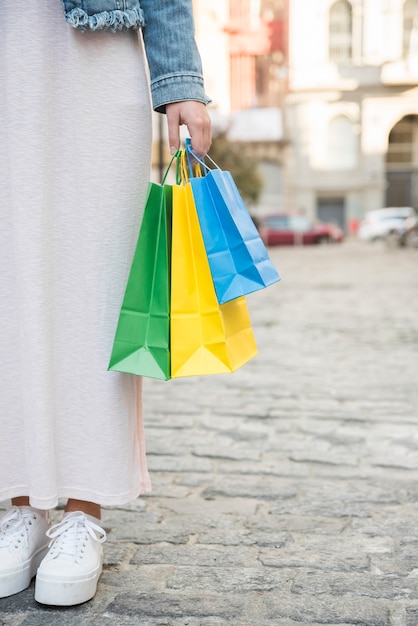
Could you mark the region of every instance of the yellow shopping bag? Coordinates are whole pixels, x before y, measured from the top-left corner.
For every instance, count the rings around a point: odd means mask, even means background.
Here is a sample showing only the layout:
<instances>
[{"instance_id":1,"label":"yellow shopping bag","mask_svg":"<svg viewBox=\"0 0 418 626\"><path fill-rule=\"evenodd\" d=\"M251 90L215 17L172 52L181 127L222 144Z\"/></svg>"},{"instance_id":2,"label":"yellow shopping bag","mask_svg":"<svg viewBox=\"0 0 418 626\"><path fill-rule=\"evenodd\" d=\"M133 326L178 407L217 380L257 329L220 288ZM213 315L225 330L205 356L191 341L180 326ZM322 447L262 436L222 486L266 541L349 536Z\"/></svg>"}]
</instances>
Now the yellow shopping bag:
<instances>
[{"instance_id":1,"label":"yellow shopping bag","mask_svg":"<svg viewBox=\"0 0 418 626\"><path fill-rule=\"evenodd\" d=\"M257 354L257 350L246 303L245 297L241 297L221 305L218 303L199 223L190 183L172 187L172 241L170 337L171 347L171 378L232 372L242 366Z\"/></svg>"}]
</instances>

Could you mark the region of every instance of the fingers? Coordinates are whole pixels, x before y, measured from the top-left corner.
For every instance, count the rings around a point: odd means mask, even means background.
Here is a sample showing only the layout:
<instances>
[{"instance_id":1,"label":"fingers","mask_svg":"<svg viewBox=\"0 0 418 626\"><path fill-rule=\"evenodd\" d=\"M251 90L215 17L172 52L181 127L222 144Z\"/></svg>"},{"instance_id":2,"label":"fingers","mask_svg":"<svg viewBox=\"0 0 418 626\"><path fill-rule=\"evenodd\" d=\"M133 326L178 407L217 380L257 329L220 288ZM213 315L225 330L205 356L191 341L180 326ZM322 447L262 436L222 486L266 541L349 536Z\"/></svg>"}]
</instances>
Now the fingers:
<instances>
[{"instance_id":1,"label":"fingers","mask_svg":"<svg viewBox=\"0 0 418 626\"><path fill-rule=\"evenodd\" d=\"M203 103L194 101L188 101L183 103L183 118L184 122L187 126L191 141L193 151L198 156L204 156L209 150L212 138L211 135L211 121L205 105Z\"/></svg>"},{"instance_id":2,"label":"fingers","mask_svg":"<svg viewBox=\"0 0 418 626\"><path fill-rule=\"evenodd\" d=\"M184 101L182 102L172 103L166 106L166 110L170 150L172 153L180 148L180 138L179 127L183 124L187 126L191 141L193 151L199 156L204 156L209 150L212 141L211 126L211 121L205 105L197 101Z\"/></svg>"},{"instance_id":3,"label":"fingers","mask_svg":"<svg viewBox=\"0 0 418 626\"><path fill-rule=\"evenodd\" d=\"M177 105L180 103L174 103L166 106L166 114L168 129L168 137L171 155L180 148L180 135L179 128L181 124L180 119L180 107Z\"/></svg>"}]
</instances>

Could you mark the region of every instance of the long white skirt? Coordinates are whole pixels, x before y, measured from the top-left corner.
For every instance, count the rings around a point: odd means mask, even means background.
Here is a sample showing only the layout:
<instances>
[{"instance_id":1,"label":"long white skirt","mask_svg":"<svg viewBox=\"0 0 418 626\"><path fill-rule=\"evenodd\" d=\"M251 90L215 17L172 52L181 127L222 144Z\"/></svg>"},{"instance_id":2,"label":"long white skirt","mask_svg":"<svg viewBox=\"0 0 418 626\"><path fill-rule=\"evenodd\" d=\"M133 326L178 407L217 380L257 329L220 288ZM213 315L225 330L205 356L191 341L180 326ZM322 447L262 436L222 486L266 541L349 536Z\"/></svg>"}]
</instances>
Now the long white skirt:
<instances>
[{"instance_id":1,"label":"long white skirt","mask_svg":"<svg viewBox=\"0 0 418 626\"><path fill-rule=\"evenodd\" d=\"M54 508L59 498L77 498L105 505L123 504L151 488L146 466L140 399L139 378L107 371L117 320L137 236L149 178L151 138L151 109L142 43L136 32L78 32L65 23L60 0L2 0L2 29L0 45L0 501L29 494L33 507Z\"/></svg>"}]
</instances>

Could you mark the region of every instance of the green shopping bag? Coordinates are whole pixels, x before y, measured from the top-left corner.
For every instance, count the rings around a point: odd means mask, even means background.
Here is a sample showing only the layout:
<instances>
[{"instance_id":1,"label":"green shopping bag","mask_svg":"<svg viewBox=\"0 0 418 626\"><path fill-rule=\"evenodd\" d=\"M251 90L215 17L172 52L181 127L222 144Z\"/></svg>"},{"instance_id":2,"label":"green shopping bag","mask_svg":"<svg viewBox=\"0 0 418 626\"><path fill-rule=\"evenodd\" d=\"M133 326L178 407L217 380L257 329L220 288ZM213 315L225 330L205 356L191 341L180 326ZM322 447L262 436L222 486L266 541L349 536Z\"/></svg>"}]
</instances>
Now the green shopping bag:
<instances>
[{"instance_id":1,"label":"green shopping bag","mask_svg":"<svg viewBox=\"0 0 418 626\"><path fill-rule=\"evenodd\" d=\"M170 354L169 350L170 318L170 258L171 236L171 186L150 183L140 231L122 305L108 369L138 375L166 380L170 378Z\"/></svg>"}]
</instances>

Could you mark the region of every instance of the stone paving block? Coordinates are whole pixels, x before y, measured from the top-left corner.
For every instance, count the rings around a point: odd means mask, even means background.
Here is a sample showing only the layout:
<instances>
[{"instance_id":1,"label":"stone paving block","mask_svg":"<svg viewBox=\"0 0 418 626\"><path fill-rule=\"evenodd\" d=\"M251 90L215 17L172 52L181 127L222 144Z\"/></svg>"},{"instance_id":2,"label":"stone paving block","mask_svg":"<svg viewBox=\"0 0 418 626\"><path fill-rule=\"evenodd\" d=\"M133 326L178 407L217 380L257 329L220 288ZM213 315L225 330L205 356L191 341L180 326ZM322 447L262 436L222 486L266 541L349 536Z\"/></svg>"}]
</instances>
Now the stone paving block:
<instances>
[{"instance_id":1,"label":"stone paving block","mask_svg":"<svg viewBox=\"0 0 418 626\"><path fill-rule=\"evenodd\" d=\"M264 566L274 568L303 568L320 570L325 572L330 571L344 572L345 571L368 571L370 567L370 563L368 555L349 551L346 547L345 553L334 552L325 548L321 551L313 549L297 550L285 546L284 548L262 548L259 553L259 560Z\"/></svg>"},{"instance_id":2,"label":"stone paving block","mask_svg":"<svg viewBox=\"0 0 418 626\"><path fill-rule=\"evenodd\" d=\"M339 596L350 594L354 596L363 596L377 599L382 598L393 600L405 599L414 601L418 599L418 577L414 576L396 577L394 573L385 575L366 572L357 573L352 571L346 572L331 573L323 571L301 571L295 575L291 588L292 593L304 596L325 594Z\"/></svg>"},{"instance_id":3,"label":"stone paving block","mask_svg":"<svg viewBox=\"0 0 418 626\"><path fill-rule=\"evenodd\" d=\"M327 480L316 481L311 484L307 481L305 487L312 499L322 499L325 505L329 499L332 500L340 499L346 502L366 502L371 504L386 505L399 505L404 496L399 492L403 485L399 485L397 482L386 479L384 482L376 480L372 483L369 481L349 481L344 489L344 493L336 488L336 481Z\"/></svg>"},{"instance_id":4,"label":"stone paving block","mask_svg":"<svg viewBox=\"0 0 418 626\"><path fill-rule=\"evenodd\" d=\"M267 500L285 500L296 497L297 489L285 485L279 479L267 477L259 477L250 475L244 480L240 477L236 478L233 476L226 476L221 480L217 479L208 487L202 492L202 497L206 499L213 499L217 497L243 497Z\"/></svg>"},{"instance_id":5,"label":"stone paving block","mask_svg":"<svg viewBox=\"0 0 418 626\"><path fill-rule=\"evenodd\" d=\"M271 420L249 419L243 419L242 417L226 418L224 415L212 414L209 416L201 416L199 422L207 431L213 431L226 436L235 441L244 441L257 442L257 444L262 441L270 438L272 431L272 424ZM222 410L225 409L223 404Z\"/></svg>"},{"instance_id":6,"label":"stone paving block","mask_svg":"<svg viewBox=\"0 0 418 626\"><path fill-rule=\"evenodd\" d=\"M405 626L417 626L418 622L418 605L414 606L407 607L406 612L406 617Z\"/></svg>"},{"instance_id":7,"label":"stone paving block","mask_svg":"<svg viewBox=\"0 0 418 626\"><path fill-rule=\"evenodd\" d=\"M238 525L236 529L206 529L201 531L198 536L197 542L203 544L215 545L236 546L246 545L250 546L255 544L254 540L251 537L249 531Z\"/></svg>"},{"instance_id":8,"label":"stone paving block","mask_svg":"<svg viewBox=\"0 0 418 626\"><path fill-rule=\"evenodd\" d=\"M260 567L256 568L230 567L192 567L182 566L176 568L172 575L167 582L167 588L193 591L202 590L209 592L214 592L222 595L232 593L262 592L280 588L288 576L286 572L279 572L269 571Z\"/></svg>"},{"instance_id":9,"label":"stone paving block","mask_svg":"<svg viewBox=\"0 0 418 626\"><path fill-rule=\"evenodd\" d=\"M174 484L173 483L174 476L171 474L164 475L159 473L157 480L153 481L152 492L146 495L143 499L149 501L158 499L158 501L177 499L183 502L192 494L191 490L187 487Z\"/></svg>"},{"instance_id":10,"label":"stone paving block","mask_svg":"<svg viewBox=\"0 0 418 626\"><path fill-rule=\"evenodd\" d=\"M195 534L198 527L198 521L189 518L180 522L178 517L173 517L168 525L164 520L161 515L156 515L152 513L141 514L137 513L127 512L120 513L117 515L108 510L103 518L104 527L109 531L109 541L115 542L151 543L165 541L171 543L187 543L190 534Z\"/></svg>"},{"instance_id":11,"label":"stone paving block","mask_svg":"<svg viewBox=\"0 0 418 626\"><path fill-rule=\"evenodd\" d=\"M393 575L397 577L404 577L413 573L416 569L416 562L401 557L396 550L392 555L372 555L370 558L370 570L379 574L386 575Z\"/></svg>"},{"instance_id":12,"label":"stone paving block","mask_svg":"<svg viewBox=\"0 0 418 626\"><path fill-rule=\"evenodd\" d=\"M212 444L209 446L196 446L193 450L193 455L199 457L205 457L215 459L243 460L244 461L259 461L262 455L262 449L255 449L249 446L238 446L232 447L231 445L227 447L222 447Z\"/></svg>"},{"instance_id":13,"label":"stone paving block","mask_svg":"<svg viewBox=\"0 0 418 626\"><path fill-rule=\"evenodd\" d=\"M360 598L349 595L334 597L324 594L317 596L311 596L303 601L296 600L299 596L292 594L285 588L279 594L272 592L263 596L265 604L263 612L267 619L274 621L279 626L284 619L289 619L306 625L314 623L325 624L352 624L358 626L390 626L390 602L380 599Z\"/></svg>"},{"instance_id":14,"label":"stone paving block","mask_svg":"<svg viewBox=\"0 0 418 626\"><path fill-rule=\"evenodd\" d=\"M104 557L103 564L105 568L108 567L108 568L121 565L120 564L129 560L135 548L132 543L120 542L115 543L108 539L104 548Z\"/></svg>"},{"instance_id":15,"label":"stone paving block","mask_svg":"<svg viewBox=\"0 0 418 626\"><path fill-rule=\"evenodd\" d=\"M60 609L56 607L48 607L40 605L34 600L34 587L33 582L30 588L16 595L6 598L0 599L0 624L2 624L2 619L5 626L44 626L42 625L55 626L81 624L84 616L93 609L91 603ZM96 614L96 620L100 620L100 615L103 611L99 610Z\"/></svg>"},{"instance_id":16,"label":"stone paving block","mask_svg":"<svg viewBox=\"0 0 418 626\"><path fill-rule=\"evenodd\" d=\"M207 520L205 525L211 526L211 524L222 525L225 515L243 516L244 519L256 513L259 503L256 501L243 498L216 498L216 500L204 500L194 495L180 500L175 500L165 497L160 497L155 505L161 513L167 514L169 512L181 515L198 517L203 516ZM149 505L150 509L155 503L150 500ZM216 522L212 522L215 515L216 517Z\"/></svg>"},{"instance_id":17,"label":"stone paving block","mask_svg":"<svg viewBox=\"0 0 418 626\"><path fill-rule=\"evenodd\" d=\"M192 617L182 618L161 618L143 617L139 615L131 616L124 616L106 615L103 616L103 622L100 623L100 626L112 626L116 624L123 626L179 626L225 626L228 624L232 624L235 626L241 626L241 623L234 620L225 620L221 618L213 617L206 618L204 617L196 618ZM248 622L247 624L242 624L242 626L248 626Z\"/></svg>"},{"instance_id":18,"label":"stone paving block","mask_svg":"<svg viewBox=\"0 0 418 626\"><path fill-rule=\"evenodd\" d=\"M415 541L418 537L418 526L416 522L418 518L418 504L411 502L407 491L405 491L404 498L404 502L401 507L403 515L399 515L399 507L390 507L380 510L378 514L371 519L365 520L352 519L351 523L352 529L357 532L361 532L367 535L389 535L408 541Z\"/></svg>"},{"instance_id":19,"label":"stone paving block","mask_svg":"<svg viewBox=\"0 0 418 626\"><path fill-rule=\"evenodd\" d=\"M285 532L287 536L308 534L314 536L321 535L325 535L329 541L334 541L334 536L340 534L350 526L351 522L343 518L315 517L292 515L274 516L259 510L258 513L252 516L248 515L243 523L244 528L256 532L260 531L280 533ZM300 537L298 539L303 545L306 541ZM266 509L269 510L268 503Z\"/></svg>"},{"instance_id":20,"label":"stone paving block","mask_svg":"<svg viewBox=\"0 0 418 626\"><path fill-rule=\"evenodd\" d=\"M197 489L201 487L206 487L214 478L214 474L208 475L203 473L197 474L192 471L190 472L184 472L180 474L175 477L176 484ZM215 472L215 468L213 471Z\"/></svg>"},{"instance_id":21,"label":"stone paving block","mask_svg":"<svg viewBox=\"0 0 418 626\"><path fill-rule=\"evenodd\" d=\"M99 601L101 597L106 598L108 604L119 592L128 593L154 594L164 592L167 586L167 582L173 575L175 568L167 563L160 565L147 565L139 567L135 567L128 565L105 570L100 580L100 593L98 599Z\"/></svg>"},{"instance_id":22,"label":"stone paving block","mask_svg":"<svg viewBox=\"0 0 418 626\"><path fill-rule=\"evenodd\" d=\"M270 514L279 516L297 513L302 516L319 517L344 518L364 518L371 517L375 508L373 505L365 502L350 502L346 503L339 500L323 502L300 502L296 500L294 501L285 501L272 505L269 510Z\"/></svg>"},{"instance_id":23,"label":"stone paving block","mask_svg":"<svg viewBox=\"0 0 418 626\"><path fill-rule=\"evenodd\" d=\"M370 464L382 467L391 468L399 468L408 470L413 469L413 470L418 469L418 452L403 455L397 454L392 454L384 456L373 456L369 457Z\"/></svg>"},{"instance_id":24,"label":"stone paving block","mask_svg":"<svg viewBox=\"0 0 418 626\"><path fill-rule=\"evenodd\" d=\"M0 626L19 626L22 624L25 619L26 614L24 613L17 613L11 614L6 616L0 612ZM40 624L40 622L37 623Z\"/></svg>"},{"instance_id":25,"label":"stone paving block","mask_svg":"<svg viewBox=\"0 0 418 626\"><path fill-rule=\"evenodd\" d=\"M159 594L120 594L108 605L106 613L114 614L116 619L118 615L131 616L170 618L181 618L185 619L189 617L206 618L210 617L233 618L241 614L242 610L242 597L221 596L208 594L180 594L167 592Z\"/></svg>"},{"instance_id":26,"label":"stone paving block","mask_svg":"<svg viewBox=\"0 0 418 626\"><path fill-rule=\"evenodd\" d=\"M130 502L123 505L115 506L109 507L111 506L103 506L102 509L103 514L106 515L105 511L119 511L123 512L126 511L146 513L146 499L143 497L139 498L139 497Z\"/></svg>"},{"instance_id":27,"label":"stone paving block","mask_svg":"<svg viewBox=\"0 0 418 626\"><path fill-rule=\"evenodd\" d=\"M320 553L341 555L347 552L358 555L366 555L369 557L376 555L391 555L394 550L398 550L398 542L389 536L375 536L359 535L352 532L348 525L342 532L334 535L324 534L314 532L301 534L291 531L286 535L287 541L282 545L276 546L281 548L281 554L298 553L302 554L308 552L322 554ZM260 523L261 530L263 522L261 518Z\"/></svg>"},{"instance_id":28,"label":"stone paving block","mask_svg":"<svg viewBox=\"0 0 418 626\"><path fill-rule=\"evenodd\" d=\"M292 453L289 457L290 461L299 462L316 463L341 466L342 465L347 465L355 467L358 465L358 457L353 455L348 455L340 454L338 451L334 452L330 452L323 450L325 451L319 452L320 451L312 452L308 451Z\"/></svg>"},{"instance_id":29,"label":"stone paving block","mask_svg":"<svg viewBox=\"0 0 418 626\"><path fill-rule=\"evenodd\" d=\"M232 462L222 459L217 464L217 471L223 475L226 474L256 474L260 476L268 475L272 476L290 478L308 478L311 473L310 468L302 464L295 464L289 463L288 459L285 455L281 456L278 452L271 453L264 453L260 462L249 464L247 462L236 461Z\"/></svg>"},{"instance_id":30,"label":"stone paving block","mask_svg":"<svg viewBox=\"0 0 418 626\"><path fill-rule=\"evenodd\" d=\"M129 562L133 565L162 564L168 564L178 566L192 566L196 565L209 568L216 567L235 567L240 568L249 566L257 561L257 550L251 547L244 546L239 549L232 546L206 545L199 545L177 546L170 545L144 546L137 550Z\"/></svg>"},{"instance_id":31,"label":"stone paving block","mask_svg":"<svg viewBox=\"0 0 418 626\"><path fill-rule=\"evenodd\" d=\"M189 456L172 456L154 455L150 454L148 457L148 467L150 472L182 472L186 473L193 472L199 472L206 473L211 472L213 466L210 460L208 459Z\"/></svg>"},{"instance_id":32,"label":"stone paving block","mask_svg":"<svg viewBox=\"0 0 418 626\"><path fill-rule=\"evenodd\" d=\"M24 613L31 610L37 606L34 600L34 586L33 581L30 587L22 592L5 598L0 598L0 617L4 619L11 614L16 613Z\"/></svg>"}]
</instances>

